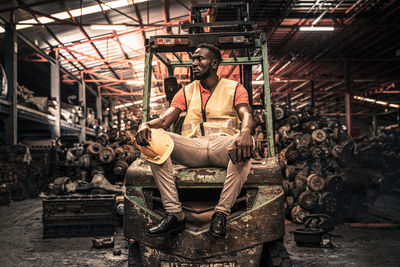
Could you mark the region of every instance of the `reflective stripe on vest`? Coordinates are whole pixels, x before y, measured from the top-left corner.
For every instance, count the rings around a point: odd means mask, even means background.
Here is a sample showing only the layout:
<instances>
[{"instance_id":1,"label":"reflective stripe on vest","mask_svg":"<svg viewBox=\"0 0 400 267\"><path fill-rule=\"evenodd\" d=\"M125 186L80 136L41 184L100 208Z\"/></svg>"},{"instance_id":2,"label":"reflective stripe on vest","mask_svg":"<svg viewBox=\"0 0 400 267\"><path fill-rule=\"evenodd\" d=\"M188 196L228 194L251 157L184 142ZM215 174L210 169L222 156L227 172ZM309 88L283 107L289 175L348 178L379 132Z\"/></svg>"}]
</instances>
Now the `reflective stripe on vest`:
<instances>
[{"instance_id":1,"label":"reflective stripe on vest","mask_svg":"<svg viewBox=\"0 0 400 267\"><path fill-rule=\"evenodd\" d=\"M217 135L233 135L239 132L240 126L240 120L234 105L235 92L238 82L222 78L219 82L217 86L211 94L203 110L202 100L200 88L200 81L197 80L186 86L184 91L187 107L187 114L182 126L182 135L190 137Z\"/></svg>"}]
</instances>

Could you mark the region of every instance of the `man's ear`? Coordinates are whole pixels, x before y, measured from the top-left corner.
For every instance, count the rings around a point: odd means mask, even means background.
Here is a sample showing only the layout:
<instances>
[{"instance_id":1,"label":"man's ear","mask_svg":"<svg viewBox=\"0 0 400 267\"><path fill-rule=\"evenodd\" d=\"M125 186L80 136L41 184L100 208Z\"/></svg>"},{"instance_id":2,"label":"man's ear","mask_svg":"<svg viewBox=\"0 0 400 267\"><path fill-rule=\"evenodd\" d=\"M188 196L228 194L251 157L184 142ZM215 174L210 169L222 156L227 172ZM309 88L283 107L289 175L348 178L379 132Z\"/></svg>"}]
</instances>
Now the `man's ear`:
<instances>
[{"instance_id":1,"label":"man's ear","mask_svg":"<svg viewBox=\"0 0 400 267\"><path fill-rule=\"evenodd\" d=\"M219 61L217 59L213 59L212 62L212 69L216 72L218 68L219 65Z\"/></svg>"}]
</instances>

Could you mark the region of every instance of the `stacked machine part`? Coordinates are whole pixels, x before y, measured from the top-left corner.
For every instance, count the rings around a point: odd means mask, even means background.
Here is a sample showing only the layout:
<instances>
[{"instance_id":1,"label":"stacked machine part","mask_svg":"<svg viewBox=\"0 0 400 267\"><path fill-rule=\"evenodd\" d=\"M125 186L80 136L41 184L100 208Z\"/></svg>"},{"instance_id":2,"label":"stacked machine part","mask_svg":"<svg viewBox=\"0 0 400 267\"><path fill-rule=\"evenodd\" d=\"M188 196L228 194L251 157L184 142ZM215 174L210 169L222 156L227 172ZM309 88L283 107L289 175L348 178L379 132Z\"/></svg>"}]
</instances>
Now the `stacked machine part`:
<instances>
[{"instance_id":1,"label":"stacked machine part","mask_svg":"<svg viewBox=\"0 0 400 267\"><path fill-rule=\"evenodd\" d=\"M122 221L123 210L122 183L126 171L129 166L140 154L133 145L134 137L131 132L119 131L115 129L111 129L108 134L101 134L93 141L86 142L83 146L82 155L75 157L70 161L73 166L79 165L79 175L70 177L66 176L58 177L49 185L52 194L43 200L43 231L44 237L98 236L103 235L113 235L114 226Z\"/></svg>"},{"instance_id":2,"label":"stacked machine part","mask_svg":"<svg viewBox=\"0 0 400 267\"><path fill-rule=\"evenodd\" d=\"M314 114L308 109L291 110L282 106L274 106L274 114L275 144L281 164L284 179L283 183L285 198L286 217L297 223L303 223L310 214L325 214L332 217L336 221L341 221L342 200L344 191L343 172L338 163L338 155L347 144L346 127L338 120L327 119ZM266 152L264 117L261 112L256 115L256 144L257 156L263 157Z\"/></svg>"},{"instance_id":3,"label":"stacked machine part","mask_svg":"<svg viewBox=\"0 0 400 267\"><path fill-rule=\"evenodd\" d=\"M22 145L0 145L0 205L8 204L11 200L18 201L23 200L29 197L37 197L41 191L45 189L50 181L48 177L49 173L49 159L48 161L49 149L46 147L32 147L20 144Z\"/></svg>"}]
</instances>

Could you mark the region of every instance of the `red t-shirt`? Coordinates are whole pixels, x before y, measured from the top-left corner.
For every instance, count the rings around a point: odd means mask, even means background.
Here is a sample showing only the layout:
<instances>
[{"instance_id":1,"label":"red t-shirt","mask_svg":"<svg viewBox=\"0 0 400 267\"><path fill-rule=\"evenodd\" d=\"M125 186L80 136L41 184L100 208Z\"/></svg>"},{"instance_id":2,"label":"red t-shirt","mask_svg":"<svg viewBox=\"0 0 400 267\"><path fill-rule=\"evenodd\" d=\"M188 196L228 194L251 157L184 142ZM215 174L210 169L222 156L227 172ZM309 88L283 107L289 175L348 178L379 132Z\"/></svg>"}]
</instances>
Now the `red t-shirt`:
<instances>
[{"instance_id":1,"label":"red t-shirt","mask_svg":"<svg viewBox=\"0 0 400 267\"><path fill-rule=\"evenodd\" d=\"M235 100L234 105L236 106L239 104L245 103L249 104L248 94L246 90L243 85L239 83L236 89ZM176 107L184 111L187 109L186 104L184 92L184 88L183 88L177 92L172 101L171 104L172 107ZM203 108L204 108L207 101L210 96L211 95L209 91L203 88L203 87L200 82L200 88L202 99Z\"/></svg>"}]
</instances>

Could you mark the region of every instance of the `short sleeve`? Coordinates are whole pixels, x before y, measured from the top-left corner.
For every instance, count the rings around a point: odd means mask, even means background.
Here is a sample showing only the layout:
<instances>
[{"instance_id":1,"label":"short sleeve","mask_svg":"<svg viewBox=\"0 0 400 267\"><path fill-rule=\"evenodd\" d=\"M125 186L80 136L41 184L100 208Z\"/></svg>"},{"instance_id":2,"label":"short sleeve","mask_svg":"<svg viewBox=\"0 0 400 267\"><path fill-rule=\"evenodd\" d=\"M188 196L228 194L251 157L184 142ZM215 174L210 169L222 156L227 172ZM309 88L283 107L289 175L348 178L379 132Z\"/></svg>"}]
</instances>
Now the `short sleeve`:
<instances>
[{"instance_id":1,"label":"short sleeve","mask_svg":"<svg viewBox=\"0 0 400 267\"><path fill-rule=\"evenodd\" d=\"M184 111L186 110L186 102L185 100L184 87L177 92L173 98L171 103L171 107L176 107Z\"/></svg>"},{"instance_id":2,"label":"short sleeve","mask_svg":"<svg viewBox=\"0 0 400 267\"><path fill-rule=\"evenodd\" d=\"M242 84L238 84L236 91L235 98L235 106L237 106L239 104L245 103L249 104L249 99L247 90L246 90Z\"/></svg>"}]
</instances>

